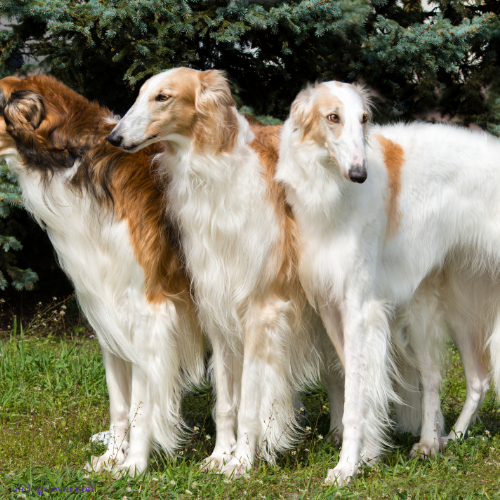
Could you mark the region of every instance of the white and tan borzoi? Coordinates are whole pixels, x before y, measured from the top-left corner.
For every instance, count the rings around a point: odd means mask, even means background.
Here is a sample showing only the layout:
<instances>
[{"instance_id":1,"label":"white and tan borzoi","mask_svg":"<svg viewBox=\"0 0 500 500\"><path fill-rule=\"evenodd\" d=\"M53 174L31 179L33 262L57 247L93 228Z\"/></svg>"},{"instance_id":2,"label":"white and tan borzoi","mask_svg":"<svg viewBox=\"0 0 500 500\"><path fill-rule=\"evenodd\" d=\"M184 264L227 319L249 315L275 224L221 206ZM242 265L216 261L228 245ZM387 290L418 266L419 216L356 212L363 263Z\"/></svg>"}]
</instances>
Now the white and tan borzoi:
<instances>
[{"instance_id":1,"label":"white and tan borzoi","mask_svg":"<svg viewBox=\"0 0 500 500\"><path fill-rule=\"evenodd\" d=\"M219 71L200 72L180 67L155 76L145 83L136 102L108 137L111 143L130 151L136 151L151 143L161 142L166 151L159 158L165 173L169 215L177 222L202 326L212 342L217 398L215 414L217 427L216 444L207 466L220 469L228 476L240 476L252 463L258 446L262 455L271 458L277 450L285 449L292 443L296 410L296 387L317 376L322 366L329 393L331 412L331 428L341 432L340 418L343 400L343 378L333 371L332 360L334 352L319 319L308 305L296 274L297 244L295 223L285 202L283 188L273 180L279 142L278 129L256 127L254 134L246 119L236 111L226 80Z\"/></svg>"},{"instance_id":2,"label":"white and tan borzoi","mask_svg":"<svg viewBox=\"0 0 500 500\"><path fill-rule=\"evenodd\" d=\"M112 469L118 474L142 472L148 467L151 447L157 445L171 455L185 437L180 411L181 397L187 384L198 383L204 374L204 357L201 334L189 290L189 281L182 267L174 232L170 231L163 196L151 177L151 155L159 152L156 147L130 155L110 146L105 140L116 121L109 111L88 101L53 78L39 75L23 79L10 77L0 80L0 156L17 176L26 208L46 230L58 255L59 263L74 284L79 304L97 334L102 350L110 401L110 437L107 452L91 461L93 470Z\"/></svg>"},{"instance_id":3,"label":"white and tan borzoi","mask_svg":"<svg viewBox=\"0 0 500 500\"><path fill-rule=\"evenodd\" d=\"M360 467L362 446L375 450L382 441L388 401L395 397L391 383L394 363L391 351L390 318L410 324L408 336L409 348L421 373L423 422L420 449L428 454L433 446L439 447L439 348L442 331L439 318L445 317L451 327L463 361L467 380L467 401L455 428L457 434L464 433L482 401L490 383L484 349L489 349L495 384L500 387L500 331L497 327L500 295L497 283L500 269L500 141L492 136L450 126L422 124L367 127L369 111L365 91L336 81L309 87L298 95L283 129L276 179L284 183L287 197L296 218L303 244L298 273L310 301L318 307L334 343L340 352L345 370L345 396L343 445L338 465L329 472L327 480L345 482Z\"/></svg>"}]
</instances>

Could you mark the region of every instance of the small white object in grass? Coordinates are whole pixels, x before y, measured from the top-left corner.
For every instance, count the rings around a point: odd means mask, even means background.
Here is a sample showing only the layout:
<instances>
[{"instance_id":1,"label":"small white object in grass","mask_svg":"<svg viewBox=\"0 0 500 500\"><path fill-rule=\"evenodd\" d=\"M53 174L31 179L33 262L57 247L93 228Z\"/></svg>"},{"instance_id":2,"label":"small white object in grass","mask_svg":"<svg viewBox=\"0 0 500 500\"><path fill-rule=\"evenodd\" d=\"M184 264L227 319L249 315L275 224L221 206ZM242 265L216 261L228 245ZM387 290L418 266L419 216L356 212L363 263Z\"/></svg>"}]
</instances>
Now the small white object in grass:
<instances>
[{"instance_id":1,"label":"small white object in grass","mask_svg":"<svg viewBox=\"0 0 500 500\"><path fill-rule=\"evenodd\" d=\"M206 440L210 440L211 438L211 436L207 434L206 436Z\"/></svg>"},{"instance_id":2,"label":"small white object in grass","mask_svg":"<svg viewBox=\"0 0 500 500\"><path fill-rule=\"evenodd\" d=\"M154 481L158 481L159 479L155 477L153 477L152 480Z\"/></svg>"},{"instance_id":3,"label":"small white object in grass","mask_svg":"<svg viewBox=\"0 0 500 500\"><path fill-rule=\"evenodd\" d=\"M176 484L175 480L171 480L170 483L171 485L175 485Z\"/></svg>"},{"instance_id":4,"label":"small white object in grass","mask_svg":"<svg viewBox=\"0 0 500 500\"><path fill-rule=\"evenodd\" d=\"M93 435L90 439L90 442L95 443L101 443L105 446L108 444L110 436L110 432L109 431L105 431Z\"/></svg>"},{"instance_id":5,"label":"small white object in grass","mask_svg":"<svg viewBox=\"0 0 500 500\"><path fill-rule=\"evenodd\" d=\"M196 426L195 425L193 429L195 432L200 430L199 429L197 426Z\"/></svg>"},{"instance_id":6,"label":"small white object in grass","mask_svg":"<svg viewBox=\"0 0 500 500\"><path fill-rule=\"evenodd\" d=\"M318 439L321 440L323 439L323 437L320 433L320 435L318 435Z\"/></svg>"},{"instance_id":7,"label":"small white object in grass","mask_svg":"<svg viewBox=\"0 0 500 500\"><path fill-rule=\"evenodd\" d=\"M131 487L127 487L126 490L127 492L131 492L132 491Z\"/></svg>"},{"instance_id":8,"label":"small white object in grass","mask_svg":"<svg viewBox=\"0 0 500 500\"><path fill-rule=\"evenodd\" d=\"M198 482L196 481L194 481L191 486L194 488L198 486Z\"/></svg>"},{"instance_id":9,"label":"small white object in grass","mask_svg":"<svg viewBox=\"0 0 500 500\"><path fill-rule=\"evenodd\" d=\"M189 495L190 495L194 494L189 490L185 490L185 493Z\"/></svg>"}]
</instances>

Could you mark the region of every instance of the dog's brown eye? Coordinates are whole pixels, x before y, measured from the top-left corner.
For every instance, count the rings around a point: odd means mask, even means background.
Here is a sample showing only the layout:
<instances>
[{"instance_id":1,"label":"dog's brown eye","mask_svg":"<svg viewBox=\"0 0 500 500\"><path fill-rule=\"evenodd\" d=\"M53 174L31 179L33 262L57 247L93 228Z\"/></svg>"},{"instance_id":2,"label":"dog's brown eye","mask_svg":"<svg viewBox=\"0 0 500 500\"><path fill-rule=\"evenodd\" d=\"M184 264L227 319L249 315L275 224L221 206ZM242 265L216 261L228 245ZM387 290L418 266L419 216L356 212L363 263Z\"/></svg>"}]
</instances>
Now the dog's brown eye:
<instances>
[{"instance_id":1,"label":"dog's brown eye","mask_svg":"<svg viewBox=\"0 0 500 500\"><path fill-rule=\"evenodd\" d=\"M362 122L363 124L367 123L368 119L368 115L366 114L364 114L362 118Z\"/></svg>"},{"instance_id":2,"label":"dog's brown eye","mask_svg":"<svg viewBox=\"0 0 500 500\"><path fill-rule=\"evenodd\" d=\"M171 96L160 94L156 96L155 100L159 102L166 102Z\"/></svg>"},{"instance_id":3,"label":"dog's brown eye","mask_svg":"<svg viewBox=\"0 0 500 500\"><path fill-rule=\"evenodd\" d=\"M327 116L327 119L332 122L337 123L339 122L339 118L338 115L334 114L331 114Z\"/></svg>"}]
</instances>

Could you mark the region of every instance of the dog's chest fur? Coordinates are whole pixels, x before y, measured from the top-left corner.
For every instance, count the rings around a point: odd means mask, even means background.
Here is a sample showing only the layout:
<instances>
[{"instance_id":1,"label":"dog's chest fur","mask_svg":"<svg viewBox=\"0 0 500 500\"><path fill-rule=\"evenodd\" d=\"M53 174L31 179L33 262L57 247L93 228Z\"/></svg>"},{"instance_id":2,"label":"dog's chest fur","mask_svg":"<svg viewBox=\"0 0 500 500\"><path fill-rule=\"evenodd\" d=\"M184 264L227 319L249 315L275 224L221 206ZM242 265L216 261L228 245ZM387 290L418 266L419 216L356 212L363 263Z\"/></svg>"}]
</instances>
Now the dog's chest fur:
<instances>
[{"instance_id":1,"label":"dog's chest fur","mask_svg":"<svg viewBox=\"0 0 500 500\"><path fill-rule=\"evenodd\" d=\"M264 294L272 279L272 259L280 234L273 206L267 197L266 185L262 175L262 168L256 155L248 150L244 155L211 158L204 156L185 158L183 165L178 165L173 174L168 196L170 208L179 221L187 264L195 286L195 294L200 310L201 319L205 326L215 326L228 334L242 335L243 321L251 300Z\"/></svg>"}]
</instances>

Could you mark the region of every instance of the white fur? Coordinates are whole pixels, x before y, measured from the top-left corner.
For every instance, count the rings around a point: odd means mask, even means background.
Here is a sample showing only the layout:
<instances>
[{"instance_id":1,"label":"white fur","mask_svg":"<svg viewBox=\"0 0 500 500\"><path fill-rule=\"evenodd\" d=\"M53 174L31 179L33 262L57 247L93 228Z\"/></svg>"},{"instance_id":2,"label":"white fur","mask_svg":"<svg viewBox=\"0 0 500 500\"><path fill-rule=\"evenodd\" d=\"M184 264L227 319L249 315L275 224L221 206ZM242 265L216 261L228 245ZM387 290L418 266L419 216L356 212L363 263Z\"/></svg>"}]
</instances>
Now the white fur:
<instances>
[{"instance_id":1,"label":"white fur","mask_svg":"<svg viewBox=\"0 0 500 500\"><path fill-rule=\"evenodd\" d=\"M180 413L180 404L182 393L187 384L200 382L203 372L203 354L199 334L187 311L168 300L154 306L146 300L144 272L134 255L126 221L118 221L111 210L99 205L90 195L77 193L69 185L69 181L78 169L78 162L70 169L55 172L45 188L38 172L25 168L17 155L7 155L6 159L9 166L17 176L22 190L24 203L27 209L47 231L57 253L60 264L74 284L79 304L97 334L102 349L110 400L110 437L106 454L93 460L93 468L99 470L105 467L124 470L132 474L144 471L147 467L152 446L160 446L171 455L186 435Z\"/></svg>"},{"instance_id":2,"label":"white fur","mask_svg":"<svg viewBox=\"0 0 500 500\"><path fill-rule=\"evenodd\" d=\"M321 339L321 328L309 309L305 312L301 328L293 329L293 306L273 295L270 289L275 278L278 254L282 237L273 205L268 197L262 169L258 157L248 145L249 126L245 119L238 115L238 144L232 154L209 155L195 154L187 138L176 136L167 137L177 149L177 157L168 159L165 165L170 177L168 196L171 212L179 221L187 264L193 278L195 294L202 324L213 344L217 398L216 415L217 437L215 448L210 458L219 466L235 447L234 456L223 468L227 475L251 465L258 447L263 456L271 460L276 451L289 447L293 441L297 410L295 391L298 384L311 380L319 371L321 357L318 350ZM331 385L339 384L338 375ZM332 401L332 408L342 402ZM333 427L341 426L337 420ZM339 394L333 389L330 395Z\"/></svg>"},{"instance_id":3,"label":"white fur","mask_svg":"<svg viewBox=\"0 0 500 500\"><path fill-rule=\"evenodd\" d=\"M228 476L239 476L252 465L256 452L271 460L277 451L288 448L297 436L297 418L300 413L297 398L297 387L316 379L322 369L329 384L329 397L341 399L331 402L331 408L342 407L343 380L336 373L331 359L334 353L324 333L319 319L308 305L296 319L297 305L279 296L274 289L284 239L258 156L249 146L253 136L247 121L234 110L237 119L238 129L237 142L231 153L196 152L189 138L176 134L168 134L156 140L168 140L174 151L161 158L169 181L167 195L170 213L178 221L187 266L192 277L194 293L202 326L210 339L213 349L213 367L217 396L215 415L217 426L216 444L207 466L219 468ZM115 129L126 145L143 140L150 115L146 105L153 96L147 92L167 73L156 76L145 85L129 116L139 119L120 122ZM332 427L340 430L339 412L332 413Z\"/></svg>"},{"instance_id":4,"label":"white fur","mask_svg":"<svg viewBox=\"0 0 500 500\"><path fill-rule=\"evenodd\" d=\"M418 326L415 317L411 320L413 330L409 341L425 380L423 403L424 409L422 429L426 442L439 435L440 417L438 391L439 387L439 333L432 334L440 320L433 317L436 301L427 292L418 306L418 290L421 283L444 266L447 278L479 280L478 288L485 287L483 277L489 273L497 276L500 269L500 200L498 196L500 141L490 136L448 126L419 124L371 128L365 144L362 127L345 128L338 139L330 135L326 146L302 140L301 125L290 117L283 128L277 178L286 185L287 196L298 222L304 244L300 268L301 280L313 304L339 310L343 326L343 345L346 373L344 425L344 442L338 466L329 472L328 479L344 482L355 473L360 463L362 443L382 438L388 400L397 398L390 383L394 368L391 354L390 311L398 313L408 307L425 311ZM395 235L387 235L388 177L381 146L375 136L381 134L404 149L404 162L401 173L401 191L398 198L401 217ZM354 142L364 144L369 178L362 184L353 184L346 177L349 155L339 153L353 142L345 133L358 134ZM345 85L341 89L347 123L360 121L364 105L358 93ZM499 373L498 342L493 320L485 326L494 368L494 378ZM445 285L443 296L449 306L458 290L452 283ZM330 92L341 97L337 86L329 85ZM469 306L466 310L477 318L478 313ZM460 343L464 333L454 336ZM340 157L340 166L331 156ZM488 384L485 377L480 392ZM464 350L462 356L474 357Z\"/></svg>"}]
</instances>

